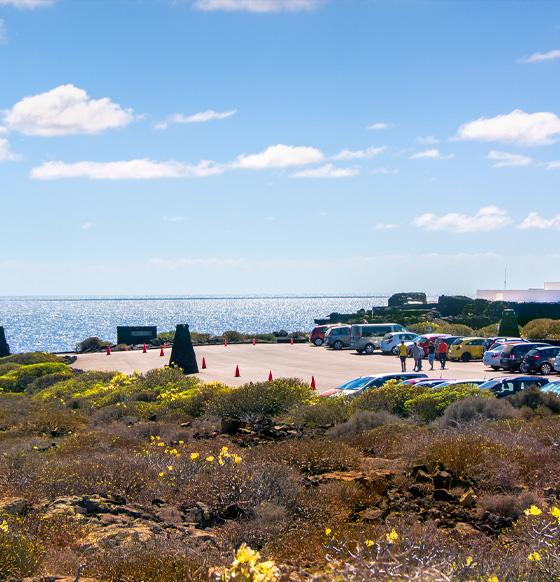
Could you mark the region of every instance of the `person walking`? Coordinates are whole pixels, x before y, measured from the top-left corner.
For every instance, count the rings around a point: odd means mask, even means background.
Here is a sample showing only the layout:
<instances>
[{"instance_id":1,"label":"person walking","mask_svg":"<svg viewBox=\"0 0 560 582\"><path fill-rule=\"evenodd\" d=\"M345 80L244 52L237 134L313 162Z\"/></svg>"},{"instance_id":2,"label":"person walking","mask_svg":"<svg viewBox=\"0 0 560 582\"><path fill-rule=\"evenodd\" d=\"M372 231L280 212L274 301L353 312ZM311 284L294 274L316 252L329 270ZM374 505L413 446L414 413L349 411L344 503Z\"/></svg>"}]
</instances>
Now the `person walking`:
<instances>
[{"instance_id":1,"label":"person walking","mask_svg":"<svg viewBox=\"0 0 560 582\"><path fill-rule=\"evenodd\" d=\"M406 345L404 344L404 340L401 340L401 343L398 348L398 352L401 363L401 370L402 372L406 372L406 362L408 354L408 350Z\"/></svg>"},{"instance_id":2,"label":"person walking","mask_svg":"<svg viewBox=\"0 0 560 582\"><path fill-rule=\"evenodd\" d=\"M414 371L416 372L421 371L422 367L422 358L424 354L422 347L417 344L415 341L412 347L412 356L414 360Z\"/></svg>"},{"instance_id":3,"label":"person walking","mask_svg":"<svg viewBox=\"0 0 560 582\"><path fill-rule=\"evenodd\" d=\"M445 369L446 360L447 360L448 349L448 345L445 341L444 339L441 339L438 344L438 350L439 360L441 365L441 369Z\"/></svg>"},{"instance_id":4,"label":"person walking","mask_svg":"<svg viewBox=\"0 0 560 582\"><path fill-rule=\"evenodd\" d=\"M433 370L433 366L435 358L435 346L433 341L429 341L428 352L428 361L430 365L430 370Z\"/></svg>"}]
</instances>

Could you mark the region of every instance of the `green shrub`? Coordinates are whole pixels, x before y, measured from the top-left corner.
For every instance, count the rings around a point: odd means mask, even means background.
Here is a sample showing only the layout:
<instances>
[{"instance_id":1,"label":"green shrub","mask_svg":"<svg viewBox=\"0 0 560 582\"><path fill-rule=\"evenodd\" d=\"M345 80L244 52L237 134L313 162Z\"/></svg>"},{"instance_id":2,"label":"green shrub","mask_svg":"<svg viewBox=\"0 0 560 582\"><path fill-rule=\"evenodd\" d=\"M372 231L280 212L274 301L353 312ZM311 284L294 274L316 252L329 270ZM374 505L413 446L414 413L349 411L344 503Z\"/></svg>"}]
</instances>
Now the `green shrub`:
<instances>
[{"instance_id":1,"label":"green shrub","mask_svg":"<svg viewBox=\"0 0 560 582\"><path fill-rule=\"evenodd\" d=\"M192 342L201 343L207 343L210 341L211 335L212 334L194 332L190 332Z\"/></svg>"},{"instance_id":2,"label":"green shrub","mask_svg":"<svg viewBox=\"0 0 560 582\"><path fill-rule=\"evenodd\" d=\"M526 324L522 329L522 336L528 339L541 341L544 340L555 340L560 339L560 320L544 319L535 319Z\"/></svg>"},{"instance_id":3,"label":"green shrub","mask_svg":"<svg viewBox=\"0 0 560 582\"><path fill-rule=\"evenodd\" d=\"M32 576L42 565L44 554L44 550L42 545L38 541L23 533L16 533L11 530L6 522L2 521L0 524L0 579L4 580L12 578L19 579Z\"/></svg>"},{"instance_id":4,"label":"green shrub","mask_svg":"<svg viewBox=\"0 0 560 582\"><path fill-rule=\"evenodd\" d=\"M3 376L12 371L20 367L22 365L14 362L8 362L10 363L1 364L0 367L0 376Z\"/></svg>"},{"instance_id":5,"label":"green shrub","mask_svg":"<svg viewBox=\"0 0 560 582\"><path fill-rule=\"evenodd\" d=\"M167 332L162 332L158 334L157 333L157 338L161 340L163 342L167 342L172 343L174 339L175 335L175 330L171 330ZM191 339L192 337L193 331L192 333L191 331Z\"/></svg>"},{"instance_id":6,"label":"green shrub","mask_svg":"<svg viewBox=\"0 0 560 582\"><path fill-rule=\"evenodd\" d=\"M53 374L61 374L70 376L72 373L69 367L61 363L48 362L21 366L9 372L0 378L0 388L6 392L21 392L36 379L45 376Z\"/></svg>"},{"instance_id":7,"label":"green shrub","mask_svg":"<svg viewBox=\"0 0 560 582\"><path fill-rule=\"evenodd\" d=\"M549 413L558 414L560 413L560 399L555 393L542 392L539 387L535 386L530 386L523 390L505 398L509 403L517 409L528 408L534 411L540 409Z\"/></svg>"},{"instance_id":8,"label":"green shrub","mask_svg":"<svg viewBox=\"0 0 560 582\"><path fill-rule=\"evenodd\" d=\"M83 353L87 351L96 350L100 350L111 344L111 342L102 341L97 337L91 337L79 342L76 346L76 351L79 353Z\"/></svg>"},{"instance_id":9,"label":"green shrub","mask_svg":"<svg viewBox=\"0 0 560 582\"><path fill-rule=\"evenodd\" d=\"M225 331L222 335L227 341L231 343L236 342L241 342L246 340L247 336L244 335L239 332L231 330L227 331Z\"/></svg>"},{"instance_id":10,"label":"green shrub","mask_svg":"<svg viewBox=\"0 0 560 582\"><path fill-rule=\"evenodd\" d=\"M339 436L351 434L355 434L360 435L378 427L390 424L397 424L402 421L400 418L386 411L382 411L376 412L363 410L357 412L347 421L337 425L328 430L328 434L332 436Z\"/></svg>"},{"instance_id":11,"label":"green shrub","mask_svg":"<svg viewBox=\"0 0 560 582\"><path fill-rule=\"evenodd\" d=\"M258 334L251 336L256 340L271 342L276 342L277 340L276 336L275 335L271 333L266 333L268 334Z\"/></svg>"},{"instance_id":12,"label":"green shrub","mask_svg":"<svg viewBox=\"0 0 560 582\"><path fill-rule=\"evenodd\" d=\"M323 427L340 423L346 421L350 413L348 400L343 398L321 398L316 401L309 404L297 405L288 412L286 420L294 424L299 427Z\"/></svg>"},{"instance_id":13,"label":"green shrub","mask_svg":"<svg viewBox=\"0 0 560 582\"><path fill-rule=\"evenodd\" d=\"M251 419L272 416L288 412L293 406L307 404L314 400L315 394L308 384L296 378L283 378L269 382L249 383L237 388L232 388L219 394L218 398L209 403L209 411L220 416L231 416L246 419Z\"/></svg>"},{"instance_id":14,"label":"green shrub","mask_svg":"<svg viewBox=\"0 0 560 582\"><path fill-rule=\"evenodd\" d=\"M407 325L407 329L412 332L422 335L429 333L440 333L440 325L434 322L429 322L420 322Z\"/></svg>"},{"instance_id":15,"label":"green shrub","mask_svg":"<svg viewBox=\"0 0 560 582\"><path fill-rule=\"evenodd\" d=\"M437 387L423 394L420 394L406 402L405 407L408 413L417 416L424 422L430 422L442 415L450 404L456 401L472 396L495 398L495 396L487 391L482 391L468 384L460 384L460 385Z\"/></svg>"},{"instance_id":16,"label":"green shrub","mask_svg":"<svg viewBox=\"0 0 560 582\"><path fill-rule=\"evenodd\" d=\"M398 416L406 416L408 412L405 404L412 399L422 394L432 392L429 387L410 384L404 384L400 383L396 380L391 380L379 388L365 389L352 401L351 408L353 411L364 410L376 411L383 410Z\"/></svg>"},{"instance_id":17,"label":"green shrub","mask_svg":"<svg viewBox=\"0 0 560 582\"><path fill-rule=\"evenodd\" d=\"M29 352L27 353L22 353L10 355L0 359L0 366L5 364L12 363L23 365L28 365L40 363L55 362L61 363L61 359L57 356L46 352Z\"/></svg>"},{"instance_id":18,"label":"green shrub","mask_svg":"<svg viewBox=\"0 0 560 582\"><path fill-rule=\"evenodd\" d=\"M497 420L519 418L519 412L506 399L486 398L481 398L478 396L471 396L455 402L451 404L446 408L441 420L442 426L456 426L463 423L482 422L489 420Z\"/></svg>"},{"instance_id":19,"label":"green shrub","mask_svg":"<svg viewBox=\"0 0 560 582\"><path fill-rule=\"evenodd\" d=\"M496 323L481 328L477 330L477 334L478 336L487 338L488 337L494 337L498 335L498 323Z\"/></svg>"}]
</instances>

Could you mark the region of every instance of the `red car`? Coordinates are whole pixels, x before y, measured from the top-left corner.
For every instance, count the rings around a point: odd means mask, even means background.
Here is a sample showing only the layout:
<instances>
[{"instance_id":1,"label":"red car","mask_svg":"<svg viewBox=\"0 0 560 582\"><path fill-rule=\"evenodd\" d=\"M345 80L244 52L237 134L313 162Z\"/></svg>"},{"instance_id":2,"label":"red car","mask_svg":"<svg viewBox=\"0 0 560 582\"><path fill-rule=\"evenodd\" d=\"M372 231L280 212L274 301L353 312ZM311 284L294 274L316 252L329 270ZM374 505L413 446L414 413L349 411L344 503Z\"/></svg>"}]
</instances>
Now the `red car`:
<instances>
[{"instance_id":1,"label":"red car","mask_svg":"<svg viewBox=\"0 0 560 582\"><path fill-rule=\"evenodd\" d=\"M309 338L310 342L317 346L321 346L324 342L325 334L333 325L324 325L322 326L318 326L313 329L311 333Z\"/></svg>"}]
</instances>

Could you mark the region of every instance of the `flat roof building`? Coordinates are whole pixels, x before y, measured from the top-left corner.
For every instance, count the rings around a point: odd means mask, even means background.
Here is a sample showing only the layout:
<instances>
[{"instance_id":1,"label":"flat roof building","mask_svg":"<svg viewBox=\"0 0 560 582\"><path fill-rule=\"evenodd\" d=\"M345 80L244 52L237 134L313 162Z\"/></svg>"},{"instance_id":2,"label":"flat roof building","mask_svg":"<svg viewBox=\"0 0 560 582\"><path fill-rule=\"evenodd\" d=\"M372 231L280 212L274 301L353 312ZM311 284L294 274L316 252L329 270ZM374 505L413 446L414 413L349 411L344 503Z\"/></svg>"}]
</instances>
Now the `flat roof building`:
<instances>
[{"instance_id":1,"label":"flat roof building","mask_svg":"<svg viewBox=\"0 0 560 582\"><path fill-rule=\"evenodd\" d=\"M544 288L540 289L514 290L504 289L500 290L496 289L492 289L476 290L476 299L484 299L492 301L527 302L560 302L560 282L544 282Z\"/></svg>"}]
</instances>

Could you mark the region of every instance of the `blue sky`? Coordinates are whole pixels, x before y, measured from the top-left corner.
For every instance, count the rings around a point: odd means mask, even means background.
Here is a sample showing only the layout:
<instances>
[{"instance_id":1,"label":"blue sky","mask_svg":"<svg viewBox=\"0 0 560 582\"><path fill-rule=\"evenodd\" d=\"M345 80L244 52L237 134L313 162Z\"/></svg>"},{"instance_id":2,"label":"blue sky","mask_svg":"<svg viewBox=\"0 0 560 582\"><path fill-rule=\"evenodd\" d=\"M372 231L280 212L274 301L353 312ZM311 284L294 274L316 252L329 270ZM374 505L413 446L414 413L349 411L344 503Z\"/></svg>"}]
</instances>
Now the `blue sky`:
<instances>
[{"instance_id":1,"label":"blue sky","mask_svg":"<svg viewBox=\"0 0 560 582\"><path fill-rule=\"evenodd\" d=\"M506 268L509 288L542 287L544 281L560 281L560 207L560 3L532 1L263 0L0 0L0 206L1 210L0 295L302 293L376 294L415 290L431 293L473 293L480 288L502 288Z\"/></svg>"}]
</instances>

